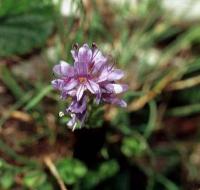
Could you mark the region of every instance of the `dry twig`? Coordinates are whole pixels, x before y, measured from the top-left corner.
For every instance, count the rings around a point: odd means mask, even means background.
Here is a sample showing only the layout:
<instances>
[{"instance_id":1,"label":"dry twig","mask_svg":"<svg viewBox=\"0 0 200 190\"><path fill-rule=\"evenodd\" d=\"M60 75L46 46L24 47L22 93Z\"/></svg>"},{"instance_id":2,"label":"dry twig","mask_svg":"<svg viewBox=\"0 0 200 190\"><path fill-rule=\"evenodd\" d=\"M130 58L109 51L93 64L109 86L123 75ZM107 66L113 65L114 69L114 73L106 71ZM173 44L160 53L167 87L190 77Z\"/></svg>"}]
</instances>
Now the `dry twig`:
<instances>
[{"instance_id":1,"label":"dry twig","mask_svg":"<svg viewBox=\"0 0 200 190\"><path fill-rule=\"evenodd\" d=\"M44 157L44 161L45 165L49 168L50 171L57 181L59 185L61 190L67 190L67 189L57 170L54 164L49 156L45 156L47 157Z\"/></svg>"},{"instance_id":2,"label":"dry twig","mask_svg":"<svg viewBox=\"0 0 200 190\"><path fill-rule=\"evenodd\" d=\"M128 110L131 111L135 111L141 109L143 107L150 101L162 92L164 88L178 76L179 76L180 73L176 71L172 70L174 71L169 72L165 77L158 82L158 83L153 89L143 96L134 101L128 106Z\"/></svg>"},{"instance_id":3,"label":"dry twig","mask_svg":"<svg viewBox=\"0 0 200 190\"><path fill-rule=\"evenodd\" d=\"M183 89L192 87L200 84L200 76L197 76L187 79L171 83L168 87L167 85L166 91L181 90Z\"/></svg>"},{"instance_id":4,"label":"dry twig","mask_svg":"<svg viewBox=\"0 0 200 190\"><path fill-rule=\"evenodd\" d=\"M11 111L10 117L17 119L21 121L27 122L31 122L33 119L29 114L21 111L16 110L12 112Z\"/></svg>"}]
</instances>

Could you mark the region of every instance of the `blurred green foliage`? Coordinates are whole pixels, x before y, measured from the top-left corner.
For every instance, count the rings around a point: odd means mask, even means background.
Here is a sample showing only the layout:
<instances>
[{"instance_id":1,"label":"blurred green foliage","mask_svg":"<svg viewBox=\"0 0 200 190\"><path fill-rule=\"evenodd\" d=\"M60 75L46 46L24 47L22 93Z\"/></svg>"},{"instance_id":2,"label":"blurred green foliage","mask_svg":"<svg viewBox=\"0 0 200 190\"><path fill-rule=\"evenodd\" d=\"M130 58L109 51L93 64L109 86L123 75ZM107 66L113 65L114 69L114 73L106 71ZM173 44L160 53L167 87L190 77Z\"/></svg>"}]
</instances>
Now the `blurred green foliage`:
<instances>
[{"instance_id":1,"label":"blurred green foliage","mask_svg":"<svg viewBox=\"0 0 200 190\"><path fill-rule=\"evenodd\" d=\"M32 1L22 0L14 2L13 0L4 0L6 1L1 1L0 12L0 57L6 57L14 55L18 55L28 53L34 48L38 48L44 45L47 39L52 32L53 28L53 6L51 0L42 0L44 1L38 0Z\"/></svg>"},{"instance_id":2,"label":"blurred green foliage","mask_svg":"<svg viewBox=\"0 0 200 190\"><path fill-rule=\"evenodd\" d=\"M73 159L62 159L64 160L59 160L59 162L57 164L57 168L61 176L65 183L71 185L75 183L86 174L87 170L86 166L84 164L77 160Z\"/></svg>"},{"instance_id":3,"label":"blurred green foliage","mask_svg":"<svg viewBox=\"0 0 200 190\"><path fill-rule=\"evenodd\" d=\"M47 179L46 180L46 175L42 172L37 170L35 171L27 171L26 175L24 176L23 181L24 185L29 188L37 188L41 186Z\"/></svg>"},{"instance_id":4,"label":"blurred green foliage","mask_svg":"<svg viewBox=\"0 0 200 190\"><path fill-rule=\"evenodd\" d=\"M90 171L85 175L83 179L80 187L78 188L81 189L93 189L99 184L105 180L111 178L109 177L113 177L118 172L119 168L119 167L118 163L114 160L110 160L103 163L99 166L95 169L97 170Z\"/></svg>"}]
</instances>

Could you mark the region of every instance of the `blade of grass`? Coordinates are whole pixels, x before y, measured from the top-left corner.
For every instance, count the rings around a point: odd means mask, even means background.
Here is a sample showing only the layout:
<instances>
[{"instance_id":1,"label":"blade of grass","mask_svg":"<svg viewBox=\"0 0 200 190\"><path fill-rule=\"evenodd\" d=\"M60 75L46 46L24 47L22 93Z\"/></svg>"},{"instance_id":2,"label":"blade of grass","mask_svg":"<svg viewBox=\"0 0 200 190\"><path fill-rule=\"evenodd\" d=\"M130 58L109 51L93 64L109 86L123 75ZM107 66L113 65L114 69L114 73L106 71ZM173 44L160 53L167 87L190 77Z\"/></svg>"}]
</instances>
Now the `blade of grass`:
<instances>
[{"instance_id":1,"label":"blade of grass","mask_svg":"<svg viewBox=\"0 0 200 190\"><path fill-rule=\"evenodd\" d=\"M191 74L192 73L200 70L200 58L195 58L197 59L194 59L194 61L191 61L193 62L187 65L187 70L185 74Z\"/></svg>"},{"instance_id":2,"label":"blade of grass","mask_svg":"<svg viewBox=\"0 0 200 190\"><path fill-rule=\"evenodd\" d=\"M200 104L194 104L192 105L183 106L179 107L173 108L167 111L167 116L178 116L178 117L182 116L186 116L194 114L200 113Z\"/></svg>"},{"instance_id":3,"label":"blade of grass","mask_svg":"<svg viewBox=\"0 0 200 190\"><path fill-rule=\"evenodd\" d=\"M180 190L180 188L174 183L170 180L165 177L165 176L160 174L156 174L156 177L157 181L161 183L166 189L167 190Z\"/></svg>"},{"instance_id":4,"label":"blade of grass","mask_svg":"<svg viewBox=\"0 0 200 190\"><path fill-rule=\"evenodd\" d=\"M182 48L189 47L190 45L193 41L198 39L200 35L199 36L200 27L198 26L193 26L186 32L181 35L180 36L176 41L172 43L166 48L164 53L163 54L160 58L159 63L160 64L168 62L171 58L179 52Z\"/></svg>"},{"instance_id":5,"label":"blade of grass","mask_svg":"<svg viewBox=\"0 0 200 190\"><path fill-rule=\"evenodd\" d=\"M156 126L157 113L157 109L156 102L154 101L150 101L149 104L150 113L149 116L149 120L147 124L147 126L144 133L144 137L147 138L151 136L149 135L151 135L153 131Z\"/></svg>"},{"instance_id":6,"label":"blade of grass","mask_svg":"<svg viewBox=\"0 0 200 190\"><path fill-rule=\"evenodd\" d=\"M142 108L150 101L159 95L169 83L170 83L181 76L184 71L184 69L182 68L179 70L172 70L165 75L152 89L143 96L135 100L127 106L129 111L134 111L138 110Z\"/></svg>"},{"instance_id":7,"label":"blade of grass","mask_svg":"<svg viewBox=\"0 0 200 190\"><path fill-rule=\"evenodd\" d=\"M200 84L200 76L194 76L196 77L192 77L188 79L177 81L170 84L170 85L165 89L169 91L176 90L180 90L193 87L194 86L196 86Z\"/></svg>"},{"instance_id":8,"label":"blade of grass","mask_svg":"<svg viewBox=\"0 0 200 190\"><path fill-rule=\"evenodd\" d=\"M52 91L52 87L53 86L49 85L39 91L32 100L27 103L24 109L27 111L28 111L34 108L46 95Z\"/></svg>"},{"instance_id":9,"label":"blade of grass","mask_svg":"<svg viewBox=\"0 0 200 190\"><path fill-rule=\"evenodd\" d=\"M1 73L1 78L2 80L5 84L15 97L16 99L20 99L24 94L24 92L18 84L14 77L6 66L3 66Z\"/></svg>"}]
</instances>

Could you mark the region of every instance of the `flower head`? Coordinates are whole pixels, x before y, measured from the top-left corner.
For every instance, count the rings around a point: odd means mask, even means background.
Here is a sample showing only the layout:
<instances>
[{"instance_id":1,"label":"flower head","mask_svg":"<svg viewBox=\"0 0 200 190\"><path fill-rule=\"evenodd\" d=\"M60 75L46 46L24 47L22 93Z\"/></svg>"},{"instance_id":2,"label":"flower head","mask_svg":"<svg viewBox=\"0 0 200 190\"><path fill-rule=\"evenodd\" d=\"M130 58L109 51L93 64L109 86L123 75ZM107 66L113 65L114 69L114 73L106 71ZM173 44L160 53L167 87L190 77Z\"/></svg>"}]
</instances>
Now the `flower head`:
<instances>
[{"instance_id":1,"label":"flower head","mask_svg":"<svg viewBox=\"0 0 200 190\"><path fill-rule=\"evenodd\" d=\"M109 103L118 105L124 107L126 106L126 102L117 98L117 94L121 93L127 90L127 85L117 84L116 83L117 80L121 79L124 75L123 71L114 68L113 65L110 65L108 60L94 44L93 44L91 48L86 44L85 44L79 48L76 44L71 52L74 60L74 65L72 66L66 62L62 61L57 65L54 66L53 71L57 78L58 79L53 80L52 83L53 87L61 92L61 98L66 99L69 95L74 99L66 112L71 114L72 118L68 124L68 126L73 126L79 121L83 123L86 115L87 109L87 99L94 97L97 103L104 101Z\"/></svg>"}]
</instances>

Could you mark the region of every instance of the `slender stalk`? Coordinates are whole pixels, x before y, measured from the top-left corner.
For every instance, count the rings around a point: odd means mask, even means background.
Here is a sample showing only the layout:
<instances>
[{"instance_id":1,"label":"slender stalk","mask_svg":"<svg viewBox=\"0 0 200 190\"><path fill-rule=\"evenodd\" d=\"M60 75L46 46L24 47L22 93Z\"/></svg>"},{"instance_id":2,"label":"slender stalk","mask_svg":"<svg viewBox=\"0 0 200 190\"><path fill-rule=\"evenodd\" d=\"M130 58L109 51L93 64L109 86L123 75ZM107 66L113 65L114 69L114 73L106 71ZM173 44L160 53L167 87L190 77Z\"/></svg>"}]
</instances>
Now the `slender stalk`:
<instances>
[{"instance_id":1,"label":"slender stalk","mask_svg":"<svg viewBox=\"0 0 200 190\"><path fill-rule=\"evenodd\" d=\"M188 79L175 82L171 83L166 89L167 91L180 90L187 88L189 88L200 84L200 76L196 76Z\"/></svg>"},{"instance_id":2,"label":"slender stalk","mask_svg":"<svg viewBox=\"0 0 200 190\"><path fill-rule=\"evenodd\" d=\"M61 190L67 190L67 189L57 170L53 162L49 156L47 156L44 158L44 162L47 167L48 167L50 171L57 181L59 185Z\"/></svg>"},{"instance_id":3,"label":"slender stalk","mask_svg":"<svg viewBox=\"0 0 200 190\"><path fill-rule=\"evenodd\" d=\"M174 116L178 117L182 116L180 117L187 116L192 114L196 114L200 112L200 104L191 104L193 105L188 105L184 106L176 107L168 110L166 114L168 116Z\"/></svg>"},{"instance_id":4,"label":"slender stalk","mask_svg":"<svg viewBox=\"0 0 200 190\"><path fill-rule=\"evenodd\" d=\"M158 82L158 83L152 90L148 92L143 96L134 101L128 106L128 110L130 111L134 111L138 110L142 108L150 101L159 95L166 86L180 75L181 71L178 72L173 70L170 72Z\"/></svg>"}]
</instances>

